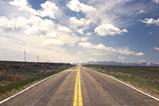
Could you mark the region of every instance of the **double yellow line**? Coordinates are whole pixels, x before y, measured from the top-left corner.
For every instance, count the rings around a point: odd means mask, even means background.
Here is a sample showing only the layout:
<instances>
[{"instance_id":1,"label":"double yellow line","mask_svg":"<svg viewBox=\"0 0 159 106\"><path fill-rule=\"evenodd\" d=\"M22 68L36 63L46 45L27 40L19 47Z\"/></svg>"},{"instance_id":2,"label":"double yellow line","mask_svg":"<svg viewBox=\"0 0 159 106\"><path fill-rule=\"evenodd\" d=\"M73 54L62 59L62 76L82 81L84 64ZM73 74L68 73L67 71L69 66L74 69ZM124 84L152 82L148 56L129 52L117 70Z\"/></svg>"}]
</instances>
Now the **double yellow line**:
<instances>
[{"instance_id":1,"label":"double yellow line","mask_svg":"<svg viewBox=\"0 0 159 106\"><path fill-rule=\"evenodd\" d=\"M80 66L78 66L77 71L76 79L75 86L74 95L74 99L73 106L83 106L83 102L82 95L81 86L80 73Z\"/></svg>"}]
</instances>

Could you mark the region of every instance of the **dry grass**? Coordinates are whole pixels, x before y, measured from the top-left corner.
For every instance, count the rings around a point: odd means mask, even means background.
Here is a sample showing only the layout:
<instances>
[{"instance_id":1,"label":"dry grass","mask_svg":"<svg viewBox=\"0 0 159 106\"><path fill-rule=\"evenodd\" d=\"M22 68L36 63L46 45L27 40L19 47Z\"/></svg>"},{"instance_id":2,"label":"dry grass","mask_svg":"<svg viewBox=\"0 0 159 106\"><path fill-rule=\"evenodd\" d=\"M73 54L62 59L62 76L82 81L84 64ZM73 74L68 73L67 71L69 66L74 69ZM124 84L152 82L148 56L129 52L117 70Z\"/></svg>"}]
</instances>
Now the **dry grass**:
<instances>
[{"instance_id":1,"label":"dry grass","mask_svg":"<svg viewBox=\"0 0 159 106\"><path fill-rule=\"evenodd\" d=\"M143 89L148 92L154 95L159 96L159 67L130 67L118 66L114 66L98 65L86 65L89 67L96 69L96 70L107 74L115 77L119 79L129 83L139 88Z\"/></svg>"},{"instance_id":2,"label":"dry grass","mask_svg":"<svg viewBox=\"0 0 159 106\"><path fill-rule=\"evenodd\" d=\"M1 100L7 97L11 94L17 90L19 90L23 87L38 80L40 80L54 74L59 72L67 68L71 67L71 65L69 64L50 63L28 63L14 62L0 62L0 100Z\"/></svg>"}]
</instances>

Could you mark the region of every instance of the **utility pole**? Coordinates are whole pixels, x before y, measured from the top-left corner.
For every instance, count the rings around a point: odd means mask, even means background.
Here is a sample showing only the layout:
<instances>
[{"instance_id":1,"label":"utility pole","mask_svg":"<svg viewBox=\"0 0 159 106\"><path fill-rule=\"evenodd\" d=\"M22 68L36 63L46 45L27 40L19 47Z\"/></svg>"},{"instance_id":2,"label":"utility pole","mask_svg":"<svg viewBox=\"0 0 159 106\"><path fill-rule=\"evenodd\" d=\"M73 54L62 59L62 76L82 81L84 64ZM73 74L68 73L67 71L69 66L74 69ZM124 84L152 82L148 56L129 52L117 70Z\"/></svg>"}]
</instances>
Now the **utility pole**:
<instances>
[{"instance_id":1,"label":"utility pole","mask_svg":"<svg viewBox=\"0 0 159 106\"><path fill-rule=\"evenodd\" d=\"M37 56L37 62L39 62L39 56Z\"/></svg>"},{"instance_id":2,"label":"utility pole","mask_svg":"<svg viewBox=\"0 0 159 106\"><path fill-rule=\"evenodd\" d=\"M24 61L26 64L26 51L24 49Z\"/></svg>"}]
</instances>

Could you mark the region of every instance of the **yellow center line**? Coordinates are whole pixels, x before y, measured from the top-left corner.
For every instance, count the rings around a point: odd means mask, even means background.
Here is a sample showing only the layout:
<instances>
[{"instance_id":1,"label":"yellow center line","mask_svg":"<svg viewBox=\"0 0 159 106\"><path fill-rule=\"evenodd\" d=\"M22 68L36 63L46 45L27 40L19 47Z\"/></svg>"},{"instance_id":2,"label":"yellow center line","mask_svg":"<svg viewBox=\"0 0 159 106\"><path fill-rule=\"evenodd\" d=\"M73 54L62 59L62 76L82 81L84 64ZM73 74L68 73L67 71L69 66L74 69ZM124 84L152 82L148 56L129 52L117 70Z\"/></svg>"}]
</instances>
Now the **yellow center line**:
<instances>
[{"instance_id":1,"label":"yellow center line","mask_svg":"<svg viewBox=\"0 0 159 106\"><path fill-rule=\"evenodd\" d=\"M80 73L80 66L78 66L76 78L75 86L74 95L74 99L73 106L83 106L83 102L82 95L81 86Z\"/></svg>"}]
</instances>

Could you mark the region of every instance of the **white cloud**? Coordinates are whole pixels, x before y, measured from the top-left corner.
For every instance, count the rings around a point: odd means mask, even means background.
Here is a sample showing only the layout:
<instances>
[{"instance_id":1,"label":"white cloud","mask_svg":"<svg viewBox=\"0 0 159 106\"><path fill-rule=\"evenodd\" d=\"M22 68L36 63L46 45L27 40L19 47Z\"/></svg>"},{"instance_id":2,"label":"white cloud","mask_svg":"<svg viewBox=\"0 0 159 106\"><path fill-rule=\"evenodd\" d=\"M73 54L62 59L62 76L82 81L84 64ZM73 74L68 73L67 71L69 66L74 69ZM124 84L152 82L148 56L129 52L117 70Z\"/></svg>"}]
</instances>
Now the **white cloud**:
<instances>
[{"instance_id":1,"label":"white cloud","mask_svg":"<svg viewBox=\"0 0 159 106\"><path fill-rule=\"evenodd\" d=\"M30 35L28 34L35 35L41 35L46 33L50 31L51 31L52 27L53 29L55 25L54 26L54 22L48 19L43 19L37 16L33 16L33 17L28 18L28 23L29 27L25 29L25 32L24 30L25 34L26 34Z\"/></svg>"},{"instance_id":2,"label":"white cloud","mask_svg":"<svg viewBox=\"0 0 159 106\"><path fill-rule=\"evenodd\" d=\"M101 36L104 36L111 35L111 36L120 34L124 32L128 32L127 31L126 29L120 29L117 27L111 24L102 24L98 26L95 28L95 33L96 33Z\"/></svg>"},{"instance_id":3,"label":"white cloud","mask_svg":"<svg viewBox=\"0 0 159 106\"><path fill-rule=\"evenodd\" d=\"M154 50L159 51L159 47L154 47Z\"/></svg>"},{"instance_id":4,"label":"white cloud","mask_svg":"<svg viewBox=\"0 0 159 106\"><path fill-rule=\"evenodd\" d=\"M141 20L141 22L146 24L149 25L155 25L159 26L159 17L158 19L148 18L143 19L145 20Z\"/></svg>"},{"instance_id":5,"label":"white cloud","mask_svg":"<svg viewBox=\"0 0 159 106\"><path fill-rule=\"evenodd\" d=\"M56 4L50 1L46 1L45 3L41 4L42 10L39 11L40 15L40 16L45 17L47 16L54 19L56 14L59 13L59 9Z\"/></svg>"},{"instance_id":6,"label":"white cloud","mask_svg":"<svg viewBox=\"0 0 159 106\"><path fill-rule=\"evenodd\" d=\"M143 56L145 54L143 52L139 52L139 53L134 54L137 56Z\"/></svg>"},{"instance_id":7,"label":"white cloud","mask_svg":"<svg viewBox=\"0 0 159 106\"><path fill-rule=\"evenodd\" d=\"M28 21L27 19L23 17L19 17L10 19L4 16L1 16L0 19L0 24L1 30L4 29L9 29L13 30L24 29L27 27Z\"/></svg>"},{"instance_id":8,"label":"white cloud","mask_svg":"<svg viewBox=\"0 0 159 106\"><path fill-rule=\"evenodd\" d=\"M157 4L159 4L159 0L153 0L151 1Z\"/></svg>"},{"instance_id":9,"label":"white cloud","mask_svg":"<svg viewBox=\"0 0 159 106\"><path fill-rule=\"evenodd\" d=\"M94 46L94 48L99 49L101 50L106 49L105 45L100 43L100 44Z\"/></svg>"},{"instance_id":10,"label":"white cloud","mask_svg":"<svg viewBox=\"0 0 159 106\"><path fill-rule=\"evenodd\" d=\"M95 49L104 50L105 48L106 47L102 44L93 45L92 43L88 42L81 42L80 41L79 46L86 48Z\"/></svg>"},{"instance_id":11,"label":"white cloud","mask_svg":"<svg viewBox=\"0 0 159 106\"><path fill-rule=\"evenodd\" d=\"M26 33L24 34L37 34L35 33L39 34L39 33L48 31L52 30L53 27L54 29L54 22L51 20L47 19L43 19L37 16L30 16L30 18L20 16L11 18L10 19L4 16L3 16L1 17L0 18L0 22L1 22L0 24L1 30L10 29L12 30L10 31L21 31Z\"/></svg>"},{"instance_id":12,"label":"white cloud","mask_svg":"<svg viewBox=\"0 0 159 106\"><path fill-rule=\"evenodd\" d=\"M50 37L55 38L53 39L58 41L54 43L60 45L65 44L72 45L76 43L81 39L71 31L68 27L57 24L56 24L51 20L47 19L43 19L36 16L35 16L27 19L23 17L19 17L11 19L10 20L5 17L0 17L0 26L1 30L6 31L4 30L9 28L11 29L10 32L15 32L15 31L23 33L27 35L34 35L39 36ZM46 42L48 43L49 41L49 44L52 40L50 42L50 40Z\"/></svg>"},{"instance_id":13,"label":"white cloud","mask_svg":"<svg viewBox=\"0 0 159 106\"><path fill-rule=\"evenodd\" d=\"M115 53L123 55L132 56L142 56L145 54L142 52L137 52L130 50L126 48L115 48L106 46L103 44L102 43L95 45L89 42L80 42L79 45L80 46L85 48L94 49L102 50L104 52L109 52L110 54Z\"/></svg>"},{"instance_id":14,"label":"white cloud","mask_svg":"<svg viewBox=\"0 0 159 106\"><path fill-rule=\"evenodd\" d=\"M88 20L84 18L77 19L76 17L72 17L69 19L70 23L71 24L78 27L86 26L86 25L90 24L90 20Z\"/></svg>"},{"instance_id":15,"label":"white cloud","mask_svg":"<svg viewBox=\"0 0 159 106\"><path fill-rule=\"evenodd\" d=\"M38 12L32 8L30 4L29 4L27 0L13 0L9 2L11 3L10 4L17 7L19 10L24 12L30 15L38 15Z\"/></svg>"},{"instance_id":16,"label":"white cloud","mask_svg":"<svg viewBox=\"0 0 159 106\"><path fill-rule=\"evenodd\" d=\"M80 41L79 46L87 48L94 48L93 44L92 44L89 42L81 42Z\"/></svg>"},{"instance_id":17,"label":"white cloud","mask_svg":"<svg viewBox=\"0 0 159 106\"><path fill-rule=\"evenodd\" d=\"M57 37L57 32L53 32L55 31L46 33L46 35L44 36L53 38Z\"/></svg>"},{"instance_id":18,"label":"white cloud","mask_svg":"<svg viewBox=\"0 0 159 106\"><path fill-rule=\"evenodd\" d=\"M48 40L43 42L44 46L47 46L52 45L50 46L59 45L64 45L64 43L59 39L50 39Z\"/></svg>"},{"instance_id":19,"label":"white cloud","mask_svg":"<svg viewBox=\"0 0 159 106\"><path fill-rule=\"evenodd\" d=\"M105 50L106 48L104 44L99 44L95 45L89 42L84 41L86 42L81 42L80 41L79 46L86 48L94 49Z\"/></svg>"},{"instance_id":20,"label":"white cloud","mask_svg":"<svg viewBox=\"0 0 159 106\"><path fill-rule=\"evenodd\" d=\"M40 34L40 29L36 26L32 26L28 28L23 32L27 35L33 35Z\"/></svg>"},{"instance_id":21,"label":"white cloud","mask_svg":"<svg viewBox=\"0 0 159 106\"><path fill-rule=\"evenodd\" d=\"M74 44L78 43L78 42L80 39L78 36L67 33L61 33L63 32L59 33L58 32L57 39L59 39L66 44L70 45L74 45Z\"/></svg>"},{"instance_id":22,"label":"white cloud","mask_svg":"<svg viewBox=\"0 0 159 106\"><path fill-rule=\"evenodd\" d=\"M17 0L13 0L9 2L12 3L10 4L21 7L26 6L28 6L29 5L27 1L28 0L19 0L21 1Z\"/></svg>"},{"instance_id":23,"label":"white cloud","mask_svg":"<svg viewBox=\"0 0 159 106\"><path fill-rule=\"evenodd\" d=\"M82 3L78 0L72 0L67 4L67 8L68 6L72 11L79 12L81 11L85 13L94 12L96 12L96 8L95 8L92 6Z\"/></svg>"},{"instance_id":24,"label":"white cloud","mask_svg":"<svg viewBox=\"0 0 159 106\"><path fill-rule=\"evenodd\" d=\"M11 27L13 26L9 25L9 21L7 17L3 16L1 17L0 18L0 27L3 28L13 28Z\"/></svg>"},{"instance_id":25,"label":"white cloud","mask_svg":"<svg viewBox=\"0 0 159 106\"><path fill-rule=\"evenodd\" d=\"M61 31L62 31L66 32L71 33L73 31L71 29L65 26L60 26L57 28Z\"/></svg>"},{"instance_id":26,"label":"white cloud","mask_svg":"<svg viewBox=\"0 0 159 106\"><path fill-rule=\"evenodd\" d=\"M90 0L86 3L82 3L78 0L70 0L75 2L73 3L69 2L67 5L71 10L77 12L81 12L76 14L81 15L80 13L82 12L82 18L76 18L75 16L69 17L68 14L63 13L65 8L59 8L53 1L55 0L50 0L45 2L41 5L41 9L36 10L31 6L27 0L12 0L9 4L9 0L1 0L0 5L2 9L0 9L1 16L0 17L0 30L1 34L0 39L0 50L3 52L0 52L0 58L2 59L6 58L10 59L15 57L23 60L23 52L25 48L29 52L28 55L32 55L29 60L36 58L37 55L46 60L66 62L76 62L80 60L84 60L91 59L92 57L96 60L112 59L116 60L116 56L120 55L125 57L125 55L135 57L133 56L145 55L140 52L136 52L126 48L118 47L118 48L106 46L102 43L96 44L92 40L94 36L94 31L89 27L93 27L101 23L108 23L112 25L116 30L109 28L114 32L113 35L117 34L121 34L123 32L127 32L127 29L119 29L124 27L120 23L121 16L128 16L127 14L131 13L132 14L137 12L124 12L129 10L123 6L128 0L117 0L113 2L110 0L106 1L102 0ZM1 4L2 1L6 2L7 6ZM120 9L124 7L124 11ZM98 8L98 13L96 9L96 8ZM120 15L116 15L117 12ZM93 42L91 44L89 40ZM55 1L58 2L58 0Z\"/></svg>"},{"instance_id":27,"label":"white cloud","mask_svg":"<svg viewBox=\"0 0 159 106\"><path fill-rule=\"evenodd\" d=\"M94 33L88 32L84 34L88 36L89 36L93 34Z\"/></svg>"},{"instance_id":28,"label":"white cloud","mask_svg":"<svg viewBox=\"0 0 159 106\"><path fill-rule=\"evenodd\" d=\"M106 50L113 53L117 53L122 55L133 56L143 56L145 54L142 52L136 52L131 50L127 48L119 48L107 47Z\"/></svg>"},{"instance_id":29,"label":"white cloud","mask_svg":"<svg viewBox=\"0 0 159 106\"><path fill-rule=\"evenodd\" d=\"M84 42L88 41L88 37L81 37L81 41Z\"/></svg>"},{"instance_id":30,"label":"white cloud","mask_svg":"<svg viewBox=\"0 0 159 106\"><path fill-rule=\"evenodd\" d=\"M30 61L36 61L36 57L39 56L40 56L40 61L46 61L50 60L50 62L75 62L79 61L79 57L75 55L76 51L72 52L71 53L69 49L64 49L66 48L62 46L65 45L59 40L61 39L54 40L57 38L52 38L54 39L53 41L51 37L51 39L43 36L43 37L28 35L26 36L25 34L21 33L14 33L10 32L6 33L1 33L0 40L0 50L5 50L2 52L0 52L0 58L6 60L22 60L23 62L23 53L25 49L27 52L27 60Z\"/></svg>"},{"instance_id":31,"label":"white cloud","mask_svg":"<svg viewBox=\"0 0 159 106\"><path fill-rule=\"evenodd\" d=\"M21 1L17 0L12 0L14 1L10 1L10 4L17 7L19 10L20 12L21 10L22 14L26 14L25 16L35 15L43 17L49 17L54 19L56 15L59 15L60 14L60 10L59 9L55 3L50 1L47 1L42 4L41 5L42 9L38 10L33 9L30 4L29 4L27 0L19 0Z\"/></svg>"}]
</instances>

